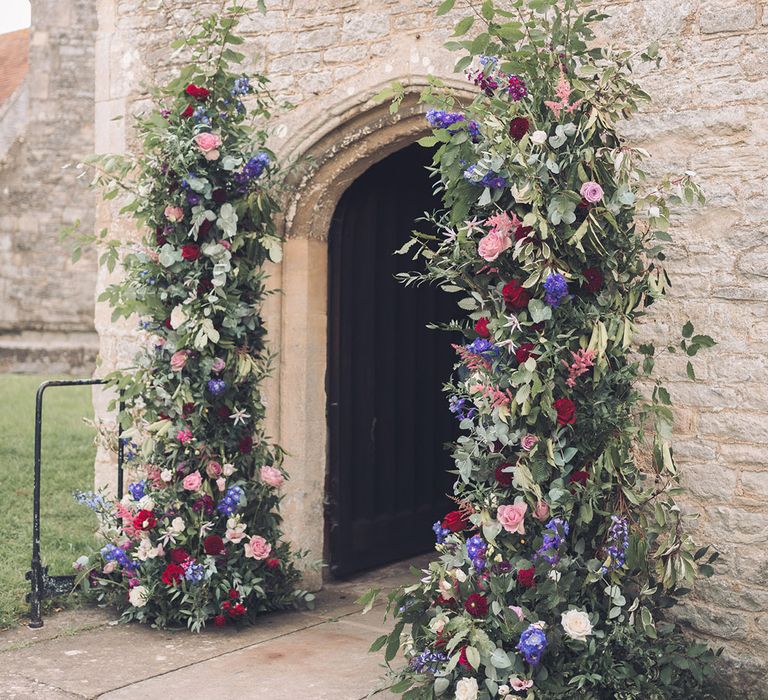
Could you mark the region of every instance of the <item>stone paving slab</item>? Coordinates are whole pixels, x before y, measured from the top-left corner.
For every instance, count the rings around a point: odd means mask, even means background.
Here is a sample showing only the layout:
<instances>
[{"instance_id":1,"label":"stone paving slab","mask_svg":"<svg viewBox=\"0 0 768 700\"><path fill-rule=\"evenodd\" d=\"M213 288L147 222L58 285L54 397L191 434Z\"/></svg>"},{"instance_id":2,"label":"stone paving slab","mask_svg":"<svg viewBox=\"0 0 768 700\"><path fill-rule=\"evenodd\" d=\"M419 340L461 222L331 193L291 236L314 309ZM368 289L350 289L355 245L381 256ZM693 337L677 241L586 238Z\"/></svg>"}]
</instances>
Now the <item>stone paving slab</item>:
<instances>
[{"instance_id":1,"label":"stone paving slab","mask_svg":"<svg viewBox=\"0 0 768 700\"><path fill-rule=\"evenodd\" d=\"M118 625L112 612L92 608L70 610L46 618L42 630L15 629L0 634L0 698L45 700L86 699L176 700L174 698L206 696L222 700L301 698L316 700L360 700L379 685L384 672L381 654L367 654L371 641L392 627L383 621L384 598L365 616L354 601L373 586L387 591L414 578L409 572L411 565L424 566L426 558L418 558L344 581L333 582L319 593L316 610L279 613L265 616L254 625L241 630L209 628L198 634L182 631L160 631L139 625ZM384 700L395 697L383 692L375 697Z\"/></svg>"}]
</instances>

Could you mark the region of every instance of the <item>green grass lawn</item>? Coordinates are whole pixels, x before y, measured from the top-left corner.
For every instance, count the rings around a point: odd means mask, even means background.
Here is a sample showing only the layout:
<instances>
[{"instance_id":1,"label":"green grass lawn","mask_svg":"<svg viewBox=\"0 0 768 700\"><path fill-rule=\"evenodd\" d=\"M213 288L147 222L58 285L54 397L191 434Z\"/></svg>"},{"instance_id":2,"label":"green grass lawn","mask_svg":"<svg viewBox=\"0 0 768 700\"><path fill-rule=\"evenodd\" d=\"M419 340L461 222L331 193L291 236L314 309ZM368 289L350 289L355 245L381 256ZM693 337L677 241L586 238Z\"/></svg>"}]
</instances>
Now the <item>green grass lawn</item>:
<instances>
[{"instance_id":1,"label":"green grass lawn","mask_svg":"<svg viewBox=\"0 0 768 700\"><path fill-rule=\"evenodd\" d=\"M42 554L51 574L73 574L72 561L93 547L96 521L90 511L74 502L72 492L77 489L90 491L93 487L94 429L83 422L84 417L93 418L90 387L53 387L46 390L43 408L42 481ZM25 596L30 587L24 575L30 569L32 525L34 406L36 389L47 377L0 374L0 627L8 627L27 614Z\"/></svg>"}]
</instances>

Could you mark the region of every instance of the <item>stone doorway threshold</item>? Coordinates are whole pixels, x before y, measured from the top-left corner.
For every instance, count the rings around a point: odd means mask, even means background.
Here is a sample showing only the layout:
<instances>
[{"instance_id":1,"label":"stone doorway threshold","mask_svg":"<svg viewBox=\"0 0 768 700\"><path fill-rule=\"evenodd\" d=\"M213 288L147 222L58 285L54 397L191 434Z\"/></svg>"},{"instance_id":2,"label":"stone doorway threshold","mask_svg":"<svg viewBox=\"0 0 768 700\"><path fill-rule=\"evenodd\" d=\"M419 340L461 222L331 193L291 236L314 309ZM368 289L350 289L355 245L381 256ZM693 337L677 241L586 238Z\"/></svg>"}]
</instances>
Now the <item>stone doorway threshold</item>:
<instances>
[{"instance_id":1,"label":"stone doorway threshold","mask_svg":"<svg viewBox=\"0 0 768 700\"><path fill-rule=\"evenodd\" d=\"M318 595L316 610L280 613L265 616L254 626L239 630L210 628L198 635L184 631L163 632L136 625L117 624L113 615L97 609L72 610L48 617L42 630L14 629L0 634L0 697L11 699L33 699L174 700L178 698L210 697L219 700L275 700L305 698L315 700L361 700L382 684L382 653L368 654L371 642L392 627L383 621L383 601L363 617L354 600L373 586L386 590L415 580L409 572L410 566L424 567L430 558L424 556L342 581L329 583ZM397 697L385 692L374 697L384 699Z\"/></svg>"}]
</instances>

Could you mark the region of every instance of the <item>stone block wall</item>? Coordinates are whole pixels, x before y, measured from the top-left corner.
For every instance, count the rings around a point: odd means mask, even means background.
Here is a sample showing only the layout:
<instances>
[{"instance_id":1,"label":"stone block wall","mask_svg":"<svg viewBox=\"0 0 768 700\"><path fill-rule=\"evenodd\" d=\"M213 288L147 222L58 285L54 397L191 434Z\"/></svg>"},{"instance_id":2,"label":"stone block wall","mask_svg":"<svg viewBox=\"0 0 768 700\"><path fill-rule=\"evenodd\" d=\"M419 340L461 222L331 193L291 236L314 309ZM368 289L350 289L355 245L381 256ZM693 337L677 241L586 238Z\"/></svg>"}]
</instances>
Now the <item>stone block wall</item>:
<instances>
[{"instance_id":1,"label":"stone block wall","mask_svg":"<svg viewBox=\"0 0 768 700\"><path fill-rule=\"evenodd\" d=\"M94 330L93 319L96 282L95 258L92 254L75 266L70 261L70 246L58 244L59 229L79 219L85 232L94 230L94 198L85 189L74 168L62 169L94 152L94 35L96 27L95 0L34 0L33 5L29 73L14 102L15 107L4 112L0 119L15 122L0 126L0 132L14 135L15 142L0 159L0 371L40 371L88 374L93 370L98 342Z\"/></svg>"},{"instance_id":2,"label":"stone block wall","mask_svg":"<svg viewBox=\"0 0 768 700\"><path fill-rule=\"evenodd\" d=\"M678 413L676 451L690 494L685 506L702 514L696 530L699 540L716 543L723 553L716 578L699 586L696 598L681 611L695 632L726 648L725 656L739 697L766 697L768 660L768 418L768 359L763 340L768 328L768 181L761 170L768 155L768 3L757 0L678 0L614 0L598 4L612 13L600 40L636 50L659 38L664 61L661 70L639 69L640 80L655 101L624 129L628 139L655 155L657 172L695 170L709 200L706 207L682 212L676 220L669 265L674 284L670 298L645 325L644 335L661 342L691 318L699 332L712 334L720 344L698 358L696 384L684 380L685 359L673 356L661 358L658 369L667 378ZM271 433L293 453L289 465L293 476L285 504L288 529L300 546L311 546L316 557L322 556L321 530L324 453L324 306L310 290L322 289L323 264L325 229L306 223L317 219L302 214L305 207L330 206L364 166L386 155L381 143L398 118L371 117L371 97L393 79L418 87L430 73L451 79L454 58L442 48L452 20L433 16L438 0L267 0L267 15L254 14L245 25L252 64L268 73L278 94L299 106L279 119L273 145L285 158L322 149L332 171L313 192L311 176L297 185L297 197L287 211L286 229L290 237L283 265L274 268L274 281L285 293L270 300L267 316L273 347L284 351L280 371L269 386ZM170 68L169 42L193 20L193 10L209 10L215 3L180 0L172 4L124 0L100 0L97 51L97 148L102 151L121 151L131 141L124 122L109 120L114 116L133 113L146 103L138 85ZM110 324L107 310L98 309L97 320L106 367L130 356L132 328ZM98 217L133 235L108 207ZM365 140L356 160L344 157ZM363 137L380 130L378 140Z\"/></svg>"}]
</instances>

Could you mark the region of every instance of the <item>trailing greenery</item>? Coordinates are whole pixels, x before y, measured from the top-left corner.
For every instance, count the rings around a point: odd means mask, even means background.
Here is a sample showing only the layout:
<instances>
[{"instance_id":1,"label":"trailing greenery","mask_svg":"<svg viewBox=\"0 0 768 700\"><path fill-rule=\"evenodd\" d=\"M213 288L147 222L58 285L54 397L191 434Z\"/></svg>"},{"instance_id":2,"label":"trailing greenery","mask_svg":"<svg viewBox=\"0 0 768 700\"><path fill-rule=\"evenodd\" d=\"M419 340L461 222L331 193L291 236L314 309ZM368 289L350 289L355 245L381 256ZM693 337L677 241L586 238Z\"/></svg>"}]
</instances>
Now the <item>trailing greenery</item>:
<instances>
[{"instance_id":1,"label":"trailing greenery","mask_svg":"<svg viewBox=\"0 0 768 700\"><path fill-rule=\"evenodd\" d=\"M417 234L406 248L424 263L425 271L402 276L405 284L433 283L456 296L468 319L454 325L465 333L467 344L456 346L459 364L446 389L463 433L454 446L456 510L434 525L439 555L417 583L392 594L396 628L373 644L391 662L402 649L409 664L393 672L391 689L409 699L443 697L470 700L509 696L541 699L590 698L706 698L713 653L701 644L690 643L663 613L690 591L697 574L711 575L717 554L695 547L675 498L680 491L671 442L673 416L669 392L652 376L657 349L651 345L632 346L638 324L670 286L663 264L672 207L704 202L689 174L651 183L644 167L649 154L624 142L616 127L649 98L632 79L633 61L659 61L655 46L641 55L594 46L593 26L605 17L595 10L578 11L575 0L487 0L458 21L449 47L464 54L457 65L477 87L477 97L466 105L436 80L423 98L433 107L426 115L434 133L420 142L436 149L433 172L446 209L431 218L432 234ZM660 351L692 356L715 343L686 324L681 338ZM437 13L452 11L456 0L445 0Z\"/></svg>"},{"instance_id":2,"label":"trailing greenery","mask_svg":"<svg viewBox=\"0 0 768 700\"><path fill-rule=\"evenodd\" d=\"M195 630L212 621L218 626L252 619L260 612L288 607L312 597L296 589L299 575L289 545L280 538L279 489L286 477L282 465L284 452L265 435L261 382L269 373L272 358L266 346L261 307L267 293L264 262L281 260L281 242L275 227L277 167L273 154L264 147L266 123L273 105L264 75L245 76L236 68L246 58L235 49L244 41L234 31L246 9L237 3L222 14L199 19L194 33L172 45L190 56L189 64L170 83L152 92L156 108L134 122L140 149L137 155L99 157L90 162L96 173L93 183L108 200L123 196L122 214L131 216L144 234L141 242L129 247L102 231L103 261L111 270L119 260L125 273L121 282L109 286L100 299L114 307L113 319L136 318L140 350L133 367L109 375L111 385L122 392L126 406L122 414L123 438L137 479L119 504L92 493L79 498L99 513L107 543L82 572L97 598L123 608L123 618L163 626L184 624Z\"/></svg>"}]
</instances>

